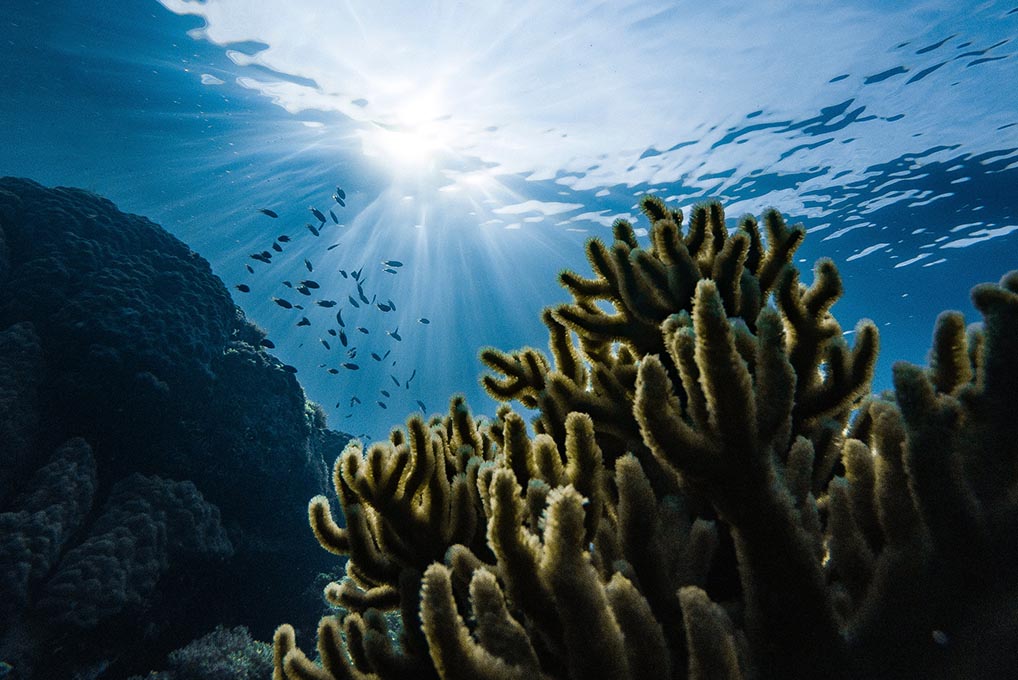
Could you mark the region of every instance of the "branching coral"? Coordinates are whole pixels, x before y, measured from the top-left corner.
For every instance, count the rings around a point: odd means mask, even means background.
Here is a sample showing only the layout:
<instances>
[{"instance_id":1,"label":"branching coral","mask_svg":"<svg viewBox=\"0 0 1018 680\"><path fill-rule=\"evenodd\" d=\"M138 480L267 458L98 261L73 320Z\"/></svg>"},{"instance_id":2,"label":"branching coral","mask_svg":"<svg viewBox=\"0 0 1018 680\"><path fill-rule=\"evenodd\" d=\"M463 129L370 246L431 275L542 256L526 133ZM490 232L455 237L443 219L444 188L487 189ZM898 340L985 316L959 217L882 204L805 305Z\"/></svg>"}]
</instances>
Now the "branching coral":
<instances>
[{"instance_id":1,"label":"branching coral","mask_svg":"<svg viewBox=\"0 0 1018 680\"><path fill-rule=\"evenodd\" d=\"M334 481L347 526L339 527L324 496L312 500L309 513L316 536L325 548L348 558L345 580L326 589L328 599L350 612L344 618L326 617L319 628L319 666L299 651L292 627L280 626L275 639L276 678L721 678L910 677L940 673L999 672L990 655L973 653L977 632L996 623L980 606L992 600L1009 603L992 612L1015 611L1018 581L1013 575L1018 434L1009 401L1018 377L1018 272L973 292L986 326L966 331L959 314L947 314L937 323L930 369L896 365L894 400L866 398L878 348L874 324L860 322L850 348L830 310L842 291L834 263L821 259L807 287L790 261L805 232L771 211L765 215L766 246L752 217L730 235L718 203L698 206L684 235L681 214L648 197L642 207L651 222L649 249L641 248L629 223L616 222L612 248L594 239L586 245L595 278L564 272L560 278L575 300L544 312L552 357L530 347L511 354L487 349L481 358L499 374L483 379L493 396L537 409L532 435L522 417L505 404L490 423L472 419L461 398L454 399L448 415L426 423L415 417L366 452L351 444L336 463ZM399 610L403 626L396 642L380 610Z\"/></svg>"}]
</instances>

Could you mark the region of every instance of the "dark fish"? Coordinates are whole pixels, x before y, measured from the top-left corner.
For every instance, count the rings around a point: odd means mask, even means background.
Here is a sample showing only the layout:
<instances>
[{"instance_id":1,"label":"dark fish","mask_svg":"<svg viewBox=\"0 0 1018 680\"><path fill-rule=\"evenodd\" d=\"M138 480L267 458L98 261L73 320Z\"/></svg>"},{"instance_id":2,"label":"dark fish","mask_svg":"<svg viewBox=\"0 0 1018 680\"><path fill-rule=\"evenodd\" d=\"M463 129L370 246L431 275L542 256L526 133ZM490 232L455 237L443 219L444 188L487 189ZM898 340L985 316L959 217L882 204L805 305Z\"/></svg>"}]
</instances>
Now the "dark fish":
<instances>
[{"instance_id":1,"label":"dark fish","mask_svg":"<svg viewBox=\"0 0 1018 680\"><path fill-rule=\"evenodd\" d=\"M316 237L320 235L320 233L318 229L309 223L304 224L308 230Z\"/></svg>"},{"instance_id":2,"label":"dark fish","mask_svg":"<svg viewBox=\"0 0 1018 680\"><path fill-rule=\"evenodd\" d=\"M339 373L339 370L335 368L329 368L328 371L330 374L334 375Z\"/></svg>"},{"instance_id":3,"label":"dark fish","mask_svg":"<svg viewBox=\"0 0 1018 680\"><path fill-rule=\"evenodd\" d=\"M296 367L293 366L288 364L285 364L281 367L284 371L292 374L296 374L298 372Z\"/></svg>"},{"instance_id":4,"label":"dark fish","mask_svg":"<svg viewBox=\"0 0 1018 680\"><path fill-rule=\"evenodd\" d=\"M363 267L362 267L356 271L352 273L352 275L355 280L360 280L361 274Z\"/></svg>"},{"instance_id":5,"label":"dark fish","mask_svg":"<svg viewBox=\"0 0 1018 680\"><path fill-rule=\"evenodd\" d=\"M338 219L333 210L329 209L329 215L335 224L339 224L339 223Z\"/></svg>"},{"instance_id":6,"label":"dark fish","mask_svg":"<svg viewBox=\"0 0 1018 680\"><path fill-rule=\"evenodd\" d=\"M384 390L380 390L380 393L386 397L388 398L391 396L389 392L388 391L383 389Z\"/></svg>"},{"instance_id":7,"label":"dark fish","mask_svg":"<svg viewBox=\"0 0 1018 680\"><path fill-rule=\"evenodd\" d=\"M347 356L351 358L356 358L357 354L357 348L355 347L351 347L347 352Z\"/></svg>"},{"instance_id":8,"label":"dark fish","mask_svg":"<svg viewBox=\"0 0 1018 680\"><path fill-rule=\"evenodd\" d=\"M283 250L281 246L277 243L275 241L272 245L273 250L274 250L281 253Z\"/></svg>"},{"instance_id":9,"label":"dark fish","mask_svg":"<svg viewBox=\"0 0 1018 680\"><path fill-rule=\"evenodd\" d=\"M295 304L293 305L294 309L302 310L303 312L304 308L302 305L299 304Z\"/></svg>"},{"instance_id":10,"label":"dark fish","mask_svg":"<svg viewBox=\"0 0 1018 680\"><path fill-rule=\"evenodd\" d=\"M335 329L328 329L327 332L334 337L336 337L337 333Z\"/></svg>"},{"instance_id":11,"label":"dark fish","mask_svg":"<svg viewBox=\"0 0 1018 680\"><path fill-rule=\"evenodd\" d=\"M377 405L382 408L384 409L388 409L387 408L386 404L381 401L376 401Z\"/></svg>"},{"instance_id":12,"label":"dark fish","mask_svg":"<svg viewBox=\"0 0 1018 680\"><path fill-rule=\"evenodd\" d=\"M266 208L262 208L258 211L272 218L278 218L278 214L272 210Z\"/></svg>"},{"instance_id":13,"label":"dark fish","mask_svg":"<svg viewBox=\"0 0 1018 680\"><path fill-rule=\"evenodd\" d=\"M336 202L338 204L342 207L346 207L345 200L337 194L334 194L332 197Z\"/></svg>"},{"instance_id":14,"label":"dark fish","mask_svg":"<svg viewBox=\"0 0 1018 680\"><path fill-rule=\"evenodd\" d=\"M383 271L387 273L394 274L398 274L397 270L390 268L383 268Z\"/></svg>"},{"instance_id":15,"label":"dark fish","mask_svg":"<svg viewBox=\"0 0 1018 680\"><path fill-rule=\"evenodd\" d=\"M306 317L302 317L302 319L295 325L300 326L309 326L311 325L310 320Z\"/></svg>"},{"instance_id":16,"label":"dark fish","mask_svg":"<svg viewBox=\"0 0 1018 680\"><path fill-rule=\"evenodd\" d=\"M422 412L426 413L427 411L425 404L420 400L416 400L416 402L422 411Z\"/></svg>"},{"instance_id":17,"label":"dark fish","mask_svg":"<svg viewBox=\"0 0 1018 680\"><path fill-rule=\"evenodd\" d=\"M355 329L364 334L369 334L369 330L365 328L359 326Z\"/></svg>"},{"instance_id":18,"label":"dark fish","mask_svg":"<svg viewBox=\"0 0 1018 680\"><path fill-rule=\"evenodd\" d=\"M295 289L299 292L304 295L308 296L312 295L309 289L305 286L304 285L300 285Z\"/></svg>"},{"instance_id":19,"label":"dark fish","mask_svg":"<svg viewBox=\"0 0 1018 680\"><path fill-rule=\"evenodd\" d=\"M365 304L370 304L370 302L367 298L363 291L359 286L358 288L358 292L360 300Z\"/></svg>"},{"instance_id":20,"label":"dark fish","mask_svg":"<svg viewBox=\"0 0 1018 680\"><path fill-rule=\"evenodd\" d=\"M309 272L313 272L313 266L311 262L306 258L305 257L304 262L306 267Z\"/></svg>"},{"instance_id":21,"label":"dark fish","mask_svg":"<svg viewBox=\"0 0 1018 680\"><path fill-rule=\"evenodd\" d=\"M342 243L338 242L327 247L327 251L330 251L337 247Z\"/></svg>"},{"instance_id":22,"label":"dark fish","mask_svg":"<svg viewBox=\"0 0 1018 680\"><path fill-rule=\"evenodd\" d=\"M250 258L267 264L271 264L271 254L266 251L262 253L256 253L249 255Z\"/></svg>"},{"instance_id":23,"label":"dark fish","mask_svg":"<svg viewBox=\"0 0 1018 680\"><path fill-rule=\"evenodd\" d=\"M247 270L250 274L254 274L254 269L249 264L245 264L245 266Z\"/></svg>"},{"instance_id":24,"label":"dark fish","mask_svg":"<svg viewBox=\"0 0 1018 680\"><path fill-rule=\"evenodd\" d=\"M385 359L391 352L391 350L387 350L382 356L382 359Z\"/></svg>"},{"instance_id":25,"label":"dark fish","mask_svg":"<svg viewBox=\"0 0 1018 680\"><path fill-rule=\"evenodd\" d=\"M386 305L382 303L379 303L376 305L378 309L384 312L388 312L392 310Z\"/></svg>"},{"instance_id":26,"label":"dark fish","mask_svg":"<svg viewBox=\"0 0 1018 680\"><path fill-rule=\"evenodd\" d=\"M337 322L341 327L345 327L345 324L343 320L341 315L342 313L342 309L341 309L337 311L336 316Z\"/></svg>"},{"instance_id":27,"label":"dark fish","mask_svg":"<svg viewBox=\"0 0 1018 680\"><path fill-rule=\"evenodd\" d=\"M337 186L336 190L336 194L339 198L344 200L346 199L346 195L345 191L341 188Z\"/></svg>"},{"instance_id":28,"label":"dark fish","mask_svg":"<svg viewBox=\"0 0 1018 680\"><path fill-rule=\"evenodd\" d=\"M394 376L390 375L391 380L392 380L397 387L400 387L401 385L397 378Z\"/></svg>"},{"instance_id":29,"label":"dark fish","mask_svg":"<svg viewBox=\"0 0 1018 680\"><path fill-rule=\"evenodd\" d=\"M402 338L398 332L398 325L395 330L386 332L387 334L388 335L397 341L401 341Z\"/></svg>"},{"instance_id":30,"label":"dark fish","mask_svg":"<svg viewBox=\"0 0 1018 680\"><path fill-rule=\"evenodd\" d=\"M427 318L422 317L418 319L418 322L425 325L430 324L430 320Z\"/></svg>"},{"instance_id":31,"label":"dark fish","mask_svg":"<svg viewBox=\"0 0 1018 680\"><path fill-rule=\"evenodd\" d=\"M392 310L396 310L396 306L392 300L388 298L387 303Z\"/></svg>"},{"instance_id":32,"label":"dark fish","mask_svg":"<svg viewBox=\"0 0 1018 680\"><path fill-rule=\"evenodd\" d=\"M413 369L412 373L406 381L406 384L409 385L410 381L412 381L416 374L416 369Z\"/></svg>"},{"instance_id":33,"label":"dark fish","mask_svg":"<svg viewBox=\"0 0 1018 680\"><path fill-rule=\"evenodd\" d=\"M340 330L339 333L339 338L343 346L346 347L348 344L348 340L346 335L344 331Z\"/></svg>"},{"instance_id":34,"label":"dark fish","mask_svg":"<svg viewBox=\"0 0 1018 680\"><path fill-rule=\"evenodd\" d=\"M358 364L352 363L343 363L342 366L350 370L358 370L359 368Z\"/></svg>"},{"instance_id":35,"label":"dark fish","mask_svg":"<svg viewBox=\"0 0 1018 680\"><path fill-rule=\"evenodd\" d=\"M250 292L250 288L248 285L244 284L237 284L235 287L237 290L243 293L248 293Z\"/></svg>"},{"instance_id":36,"label":"dark fish","mask_svg":"<svg viewBox=\"0 0 1018 680\"><path fill-rule=\"evenodd\" d=\"M338 270L340 275L344 278L348 278L348 275L346 271L342 269Z\"/></svg>"},{"instance_id":37,"label":"dark fish","mask_svg":"<svg viewBox=\"0 0 1018 680\"><path fill-rule=\"evenodd\" d=\"M377 354L378 353L372 352L371 355L374 360L378 361L382 361L382 357Z\"/></svg>"},{"instance_id":38,"label":"dark fish","mask_svg":"<svg viewBox=\"0 0 1018 680\"><path fill-rule=\"evenodd\" d=\"M319 306L325 308L330 308L336 306L337 302L333 300L318 300L314 303Z\"/></svg>"},{"instance_id":39,"label":"dark fish","mask_svg":"<svg viewBox=\"0 0 1018 680\"><path fill-rule=\"evenodd\" d=\"M275 347L274 343L270 340L264 337L260 342L260 346L270 349L274 349Z\"/></svg>"},{"instance_id":40,"label":"dark fish","mask_svg":"<svg viewBox=\"0 0 1018 680\"><path fill-rule=\"evenodd\" d=\"M331 350L331 346L329 344L326 340L320 338L321 343L327 350Z\"/></svg>"},{"instance_id":41,"label":"dark fish","mask_svg":"<svg viewBox=\"0 0 1018 680\"><path fill-rule=\"evenodd\" d=\"M403 262L396 260L388 260L383 262L383 264L388 267L403 267Z\"/></svg>"},{"instance_id":42,"label":"dark fish","mask_svg":"<svg viewBox=\"0 0 1018 680\"><path fill-rule=\"evenodd\" d=\"M362 403L360 399L356 396L352 396L350 402L350 406L353 406L355 403L358 404Z\"/></svg>"},{"instance_id":43,"label":"dark fish","mask_svg":"<svg viewBox=\"0 0 1018 680\"><path fill-rule=\"evenodd\" d=\"M285 243L290 241L290 237L284 234L279 236L278 236L276 240L280 242Z\"/></svg>"},{"instance_id":44,"label":"dark fish","mask_svg":"<svg viewBox=\"0 0 1018 680\"><path fill-rule=\"evenodd\" d=\"M285 309L292 309L293 307L292 303L284 299L273 297L272 299L276 304Z\"/></svg>"},{"instance_id":45,"label":"dark fish","mask_svg":"<svg viewBox=\"0 0 1018 680\"><path fill-rule=\"evenodd\" d=\"M324 214L316 208L312 206L309 206L309 209L316 219L323 223L327 220Z\"/></svg>"},{"instance_id":46,"label":"dark fish","mask_svg":"<svg viewBox=\"0 0 1018 680\"><path fill-rule=\"evenodd\" d=\"M376 299L377 299L377 295L375 294L374 293L370 302L373 304L374 304Z\"/></svg>"},{"instance_id":47,"label":"dark fish","mask_svg":"<svg viewBox=\"0 0 1018 680\"><path fill-rule=\"evenodd\" d=\"M320 285L316 281L310 280L304 280L300 283L310 289L319 289Z\"/></svg>"},{"instance_id":48,"label":"dark fish","mask_svg":"<svg viewBox=\"0 0 1018 680\"><path fill-rule=\"evenodd\" d=\"M282 284L292 289L293 287L292 283L288 280L284 280L283 282L282 280Z\"/></svg>"},{"instance_id":49,"label":"dark fish","mask_svg":"<svg viewBox=\"0 0 1018 680\"><path fill-rule=\"evenodd\" d=\"M353 296L348 296L349 301L355 308L359 308L361 306Z\"/></svg>"}]
</instances>

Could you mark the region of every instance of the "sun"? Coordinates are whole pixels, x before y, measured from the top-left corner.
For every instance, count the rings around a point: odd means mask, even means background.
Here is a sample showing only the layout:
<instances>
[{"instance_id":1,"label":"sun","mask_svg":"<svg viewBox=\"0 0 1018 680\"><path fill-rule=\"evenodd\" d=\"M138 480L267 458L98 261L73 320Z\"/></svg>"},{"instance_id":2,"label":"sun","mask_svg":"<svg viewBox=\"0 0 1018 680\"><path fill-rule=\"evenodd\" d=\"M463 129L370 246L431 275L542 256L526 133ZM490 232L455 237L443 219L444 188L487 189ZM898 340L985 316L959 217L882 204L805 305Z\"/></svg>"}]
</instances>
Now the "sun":
<instances>
[{"instance_id":1,"label":"sun","mask_svg":"<svg viewBox=\"0 0 1018 680\"><path fill-rule=\"evenodd\" d=\"M399 170L423 170L432 165L438 153L449 149L452 136L449 114L443 110L442 100L437 87L409 97L402 97L385 121L374 120L362 133L364 153L369 156L379 156Z\"/></svg>"}]
</instances>

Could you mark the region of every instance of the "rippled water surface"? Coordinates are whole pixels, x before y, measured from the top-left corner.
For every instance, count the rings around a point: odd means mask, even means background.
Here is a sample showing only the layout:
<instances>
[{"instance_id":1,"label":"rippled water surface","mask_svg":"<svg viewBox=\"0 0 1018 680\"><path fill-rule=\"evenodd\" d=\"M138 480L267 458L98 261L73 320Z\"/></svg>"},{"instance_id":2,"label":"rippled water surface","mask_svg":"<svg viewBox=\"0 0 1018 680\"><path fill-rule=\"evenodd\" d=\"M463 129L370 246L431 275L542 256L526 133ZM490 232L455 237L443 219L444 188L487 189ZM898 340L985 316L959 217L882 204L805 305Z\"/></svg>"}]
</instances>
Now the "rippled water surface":
<instances>
[{"instance_id":1,"label":"rippled water surface","mask_svg":"<svg viewBox=\"0 0 1018 680\"><path fill-rule=\"evenodd\" d=\"M0 174L24 175L44 183L86 187L160 223L208 259L227 285L248 284L234 298L276 343L278 357L294 366L310 397L327 406L332 426L377 438L421 403L437 412L453 391L465 392L480 412L492 408L477 384L479 346L545 345L539 308L565 299L554 278L564 266L587 273L581 244L590 236L610 237L610 223L622 216L645 228L635 205L650 192L685 208L710 197L722 200L730 218L774 206L810 231L797 259L806 271L819 256L833 257L845 279L846 297L833 309L847 332L861 316L874 319L882 332L876 389L888 387L893 360L924 361L935 316L943 308L959 308L974 322L967 289L1018 266L1018 42L1018 6L1011 2L822 2L806 3L566 2L468 3L219 0L112 3L81 0L39 3L16 0L0 20L1 121ZM285 283L313 277L337 308L308 306L308 325L271 298L300 299ZM340 307L359 356L349 357L328 332ZM284 232L292 240L267 264L249 259ZM328 218L316 237L304 224L318 224L309 206ZM365 306L351 277L362 271ZM359 363L361 370L328 372L342 363ZM332 199L338 185L347 194L343 207Z\"/></svg>"}]
</instances>

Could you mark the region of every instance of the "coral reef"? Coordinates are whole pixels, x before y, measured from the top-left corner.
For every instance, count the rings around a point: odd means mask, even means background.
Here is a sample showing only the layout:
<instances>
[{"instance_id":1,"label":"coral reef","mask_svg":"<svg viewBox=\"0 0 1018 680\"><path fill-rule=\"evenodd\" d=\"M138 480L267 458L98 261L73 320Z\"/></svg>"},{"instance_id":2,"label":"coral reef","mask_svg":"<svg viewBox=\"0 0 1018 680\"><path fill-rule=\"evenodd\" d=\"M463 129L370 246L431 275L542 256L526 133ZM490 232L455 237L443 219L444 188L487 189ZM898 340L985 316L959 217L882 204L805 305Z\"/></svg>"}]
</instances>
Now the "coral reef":
<instances>
[{"instance_id":1,"label":"coral reef","mask_svg":"<svg viewBox=\"0 0 1018 680\"><path fill-rule=\"evenodd\" d=\"M169 669L165 671L153 672L145 676L134 676L128 680L265 680L272 671L272 646L253 640L247 628L242 626L230 629L220 627L182 648L170 653L167 658Z\"/></svg>"},{"instance_id":2,"label":"coral reef","mask_svg":"<svg viewBox=\"0 0 1018 680\"><path fill-rule=\"evenodd\" d=\"M292 375L259 346L264 334L246 320L206 261L148 219L120 212L110 201L77 189L43 187L26 179L4 178L0 180L0 480L0 657L9 678L89 676L120 677L163 665L165 654L220 622L243 623L263 639L295 605L311 629L323 610L320 594L309 592L306 584L331 565L296 516L278 511L327 488L329 465L349 437L329 430ZM297 568L298 579L283 580Z\"/></svg>"},{"instance_id":3,"label":"coral reef","mask_svg":"<svg viewBox=\"0 0 1018 680\"><path fill-rule=\"evenodd\" d=\"M340 526L325 495L309 502L310 525L324 549L346 558L345 575L324 593L344 614L324 617L319 624L317 663L302 653L291 625L279 626L275 638L275 680L398 678L835 678L1006 677L1018 652L1016 547L1018 444L1012 397L1018 381L1018 271L972 292L984 322L967 329L959 313L945 313L937 323L928 369L896 364L894 394L868 395L878 344L876 328L867 320L856 325L852 347L830 310L843 291L833 262L820 260L807 286L791 260L805 233L770 210L761 221L745 216L730 234L720 204L697 205L685 230L682 214L649 197L641 205L651 224L648 247L641 246L630 223L616 222L613 246L592 239L586 246L594 278L564 272L559 278L574 302L543 311L552 356L532 347L509 353L487 348L480 357L495 372L483 379L491 395L535 410L532 426L506 403L491 420L475 419L459 396L446 415L427 422L416 416L367 449L352 441L335 463L333 480L345 526Z\"/></svg>"}]
</instances>

